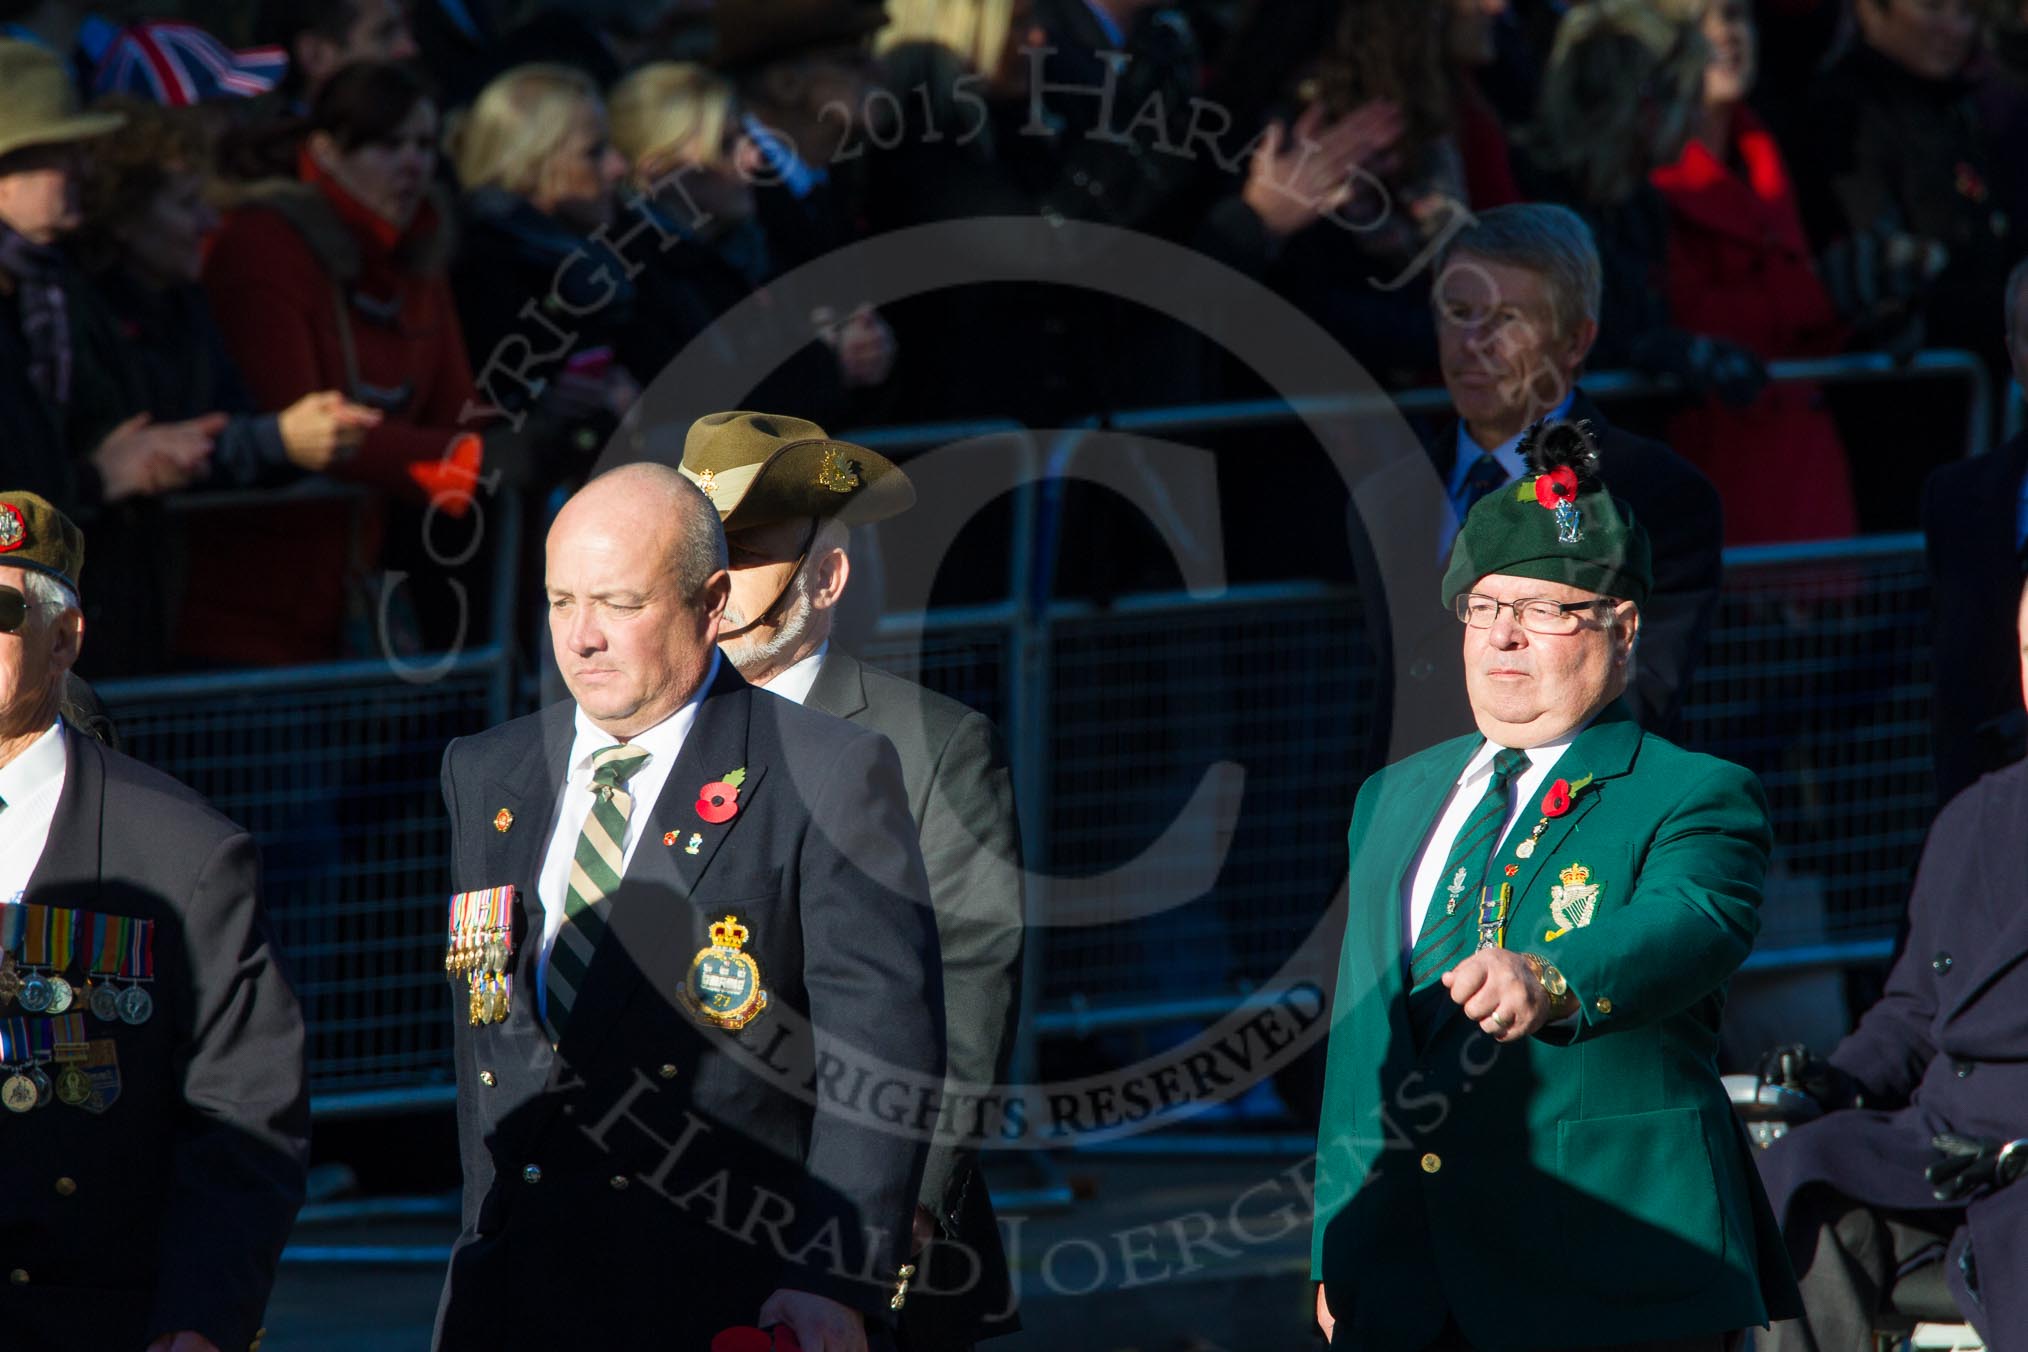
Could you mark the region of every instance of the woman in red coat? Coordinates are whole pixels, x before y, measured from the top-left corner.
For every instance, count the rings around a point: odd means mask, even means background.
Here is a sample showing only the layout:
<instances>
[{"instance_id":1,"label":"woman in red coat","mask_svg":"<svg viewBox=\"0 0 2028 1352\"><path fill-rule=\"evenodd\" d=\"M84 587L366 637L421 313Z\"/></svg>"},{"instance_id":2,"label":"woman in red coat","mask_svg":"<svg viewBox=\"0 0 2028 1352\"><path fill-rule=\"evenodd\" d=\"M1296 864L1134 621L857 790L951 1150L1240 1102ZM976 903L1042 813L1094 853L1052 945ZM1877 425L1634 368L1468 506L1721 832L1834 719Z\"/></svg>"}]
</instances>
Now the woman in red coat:
<instances>
[{"instance_id":1,"label":"woman in red coat","mask_svg":"<svg viewBox=\"0 0 2028 1352\"><path fill-rule=\"evenodd\" d=\"M1705 76L1702 127L1677 160L1650 176L1671 210L1666 282L1670 312L1680 328L1737 342L1764 360L1825 355L1839 350L1843 337L1833 304L1816 274L1788 174L1773 137L1745 103L1755 75L1756 37L1748 0L1711 0L1703 23L1713 54ZM1847 537L1856 527L1848 458L1817 387L1790 383L1769 385L1751 405L1733 409L1710 399L1675 416L1669 443L1708 474L1723 496L1727 544Z\"/></svg>"},{"instance_id":2,"label":"woman in red coat","mask_svg":"<svg viewBox=\"0 0 2028 1352\"><path fill-rule=\"evenodd\" d=\"M361 656L390 646L379 616L405 612L408 605L381 606L375 587L392 508L406 504L404 531L432 531L438 559L463 552L440 518L465 516L480 462L479 438L462 422L476 405L471 369L443 265L442 218L427 196L437 154L437 111L421 79L401 64L363 63L343 69L319 91L295 179L254 185L226 218L207 259L204 281L219 325L260 407L283 409L309 391L333 388L386 414L351 457L330 467L331 477L365 487L365 499L277 504L220 515L194 556L178 646L185 656L208 665L271 665Z\"/></svg>"}]
</instances>

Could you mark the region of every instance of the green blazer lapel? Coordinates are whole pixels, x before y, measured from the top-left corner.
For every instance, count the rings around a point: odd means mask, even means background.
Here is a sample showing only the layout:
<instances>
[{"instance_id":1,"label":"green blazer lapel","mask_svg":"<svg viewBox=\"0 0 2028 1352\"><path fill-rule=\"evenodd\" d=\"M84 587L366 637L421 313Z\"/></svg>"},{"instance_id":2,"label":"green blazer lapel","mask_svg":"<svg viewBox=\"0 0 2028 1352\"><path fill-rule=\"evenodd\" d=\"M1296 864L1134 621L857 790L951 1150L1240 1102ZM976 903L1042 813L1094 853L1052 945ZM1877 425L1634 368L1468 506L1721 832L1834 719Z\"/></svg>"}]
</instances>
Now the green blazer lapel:
<instances>
[{"instance_id":1,"label":"green blazer lapel","mask_svg":"<svg viewBox=\"0 0 2028 1352\"><path fill-rule=\"evenodd\" d=\"M1359 849L1373 849L1383 869L1372 875L1388 879L1386 891L1365 901L1363 920L1347 927L1360 933L1363 949L1372 965L1371 978L1377 982L1406 980L1405 957L1408 947L1401 893L1418 855L1460 774L1484 740L1475 735L1460 739L1453 748L1434 747L1427 755L1383 773L1383 796ZM1387 782L1398 776L1400 783Z\"/></svg>"},{"instance_id":2,"label":"green blazer lapel","mask_svg":"<svg viewBox=\"0 0 2028 1352\"><path fill-rule=\"evenodd\" d=\"M1543 818L1540 798L1522 813L1495 857L1494 882L1509 881L1503 877L1505 866L1515 866L1513 912L1540 886L1544 869L1564 852L1568 839L1597 803L1609 793L1608 782L1630 772L1642 734L1638 725L1625 717L1616 704L1579 735L1554 765L1542 792L1561 778L1573 787L1571 805L1563 816L1550 818L1526 860L1516 853ZM1508 947L1527 947L1534 936L1509 933Z\"/></svg>"}]
</instances>

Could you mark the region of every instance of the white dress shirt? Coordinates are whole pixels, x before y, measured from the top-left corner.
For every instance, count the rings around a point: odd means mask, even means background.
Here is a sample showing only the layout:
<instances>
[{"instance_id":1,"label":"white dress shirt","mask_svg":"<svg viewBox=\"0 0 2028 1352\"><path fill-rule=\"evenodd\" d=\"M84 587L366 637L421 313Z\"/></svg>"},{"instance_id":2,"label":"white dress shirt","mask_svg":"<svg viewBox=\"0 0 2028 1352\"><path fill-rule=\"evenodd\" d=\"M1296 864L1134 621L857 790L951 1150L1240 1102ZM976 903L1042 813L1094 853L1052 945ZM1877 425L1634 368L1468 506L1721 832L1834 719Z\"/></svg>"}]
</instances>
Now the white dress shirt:
<instances>
[{"instance_id":1,"label":"white dress shirt","mask_svg":"<svg viewBox=\"0 0 2028 1352\"><path fill-rule=\"evenodd\" d=\"M801 705L805 703L821 672L821 667L829 646L827 640L815 652L791 665L763 687L768 692Z\"/></svg>"},{"instance_id":2,"label":"white dress shirt","mask_svg":"<svg viewBox=\"0 0 2028 1352\"><path fill-rule=\"evenodd\" d=\"M1473 467L1484 454L1491 454L1507 474L1502 486L1515 482L1526 473L1526 463L1518 448L1528 429L1489 449L1480 446L1460 419L1456 428L1456 452L1447 490L1452 509L1441 526L1438 558L1447 558L1454 538L1461 528L1464 516L1469 507L1464 498L1466 484ZM1543 422L1566 418L1574 401L1574 389L1543 417Z\"/></svg>"},{"instance_id":3,"label":"white dress shirt","mask_svg":"<svg viewBox=\"0 0 2028 1352\"><path fill-rule=\"evenodd\" d=\"M621 742L594 726L580 707L574 717L575 734L549 843L536 888L545 914L537 965L537 1008L546 1008L546 972L553 946L564 919L570 865L592 803L592 756ZM692 726L703 698L717 676L722 657L714 651L711 667L690 699L664 721L630 739L627 744L650 753L650 760L627 781L626 789L633 801L622 846L622 878L625 873ZM731 765L711 768L715 777L739 768Z\"/></svg>"},{"instance_id":4,"label":"white dress shirt","mask_svg":"<svg viewBox=\"0 0 2028 1352\"><path fill-rule=\"evenodd\" d=\"M67 771L61 718L12 761L0 769L0 800L7 804L0 812L0 903L19 901L46 847Z\"/></svg>"},{"instance_id":5,"label":"white dress shirt","mask_svg":"<svg viewBox=\"0 0 2028 1352\"><path fill-rule=\"evenodd\" d=\"M1428 910L1443 886L1442 874L1458 834L1477 805L1491 777L1493 760L1502 748L1489 740L1474 754L1459 777L1407 877L1401 900L1404 912L1404 952L1412 952ZM1509 787L1509 807L1495 849L1496 854L1520 818L1531 813L1539 816L1539 799L1553 766L1577 735L1575 730L1561 738L1527 750L1530 765ZM1477 905L1475 893L1469 901Z\"/></svg>"}]
</instances>

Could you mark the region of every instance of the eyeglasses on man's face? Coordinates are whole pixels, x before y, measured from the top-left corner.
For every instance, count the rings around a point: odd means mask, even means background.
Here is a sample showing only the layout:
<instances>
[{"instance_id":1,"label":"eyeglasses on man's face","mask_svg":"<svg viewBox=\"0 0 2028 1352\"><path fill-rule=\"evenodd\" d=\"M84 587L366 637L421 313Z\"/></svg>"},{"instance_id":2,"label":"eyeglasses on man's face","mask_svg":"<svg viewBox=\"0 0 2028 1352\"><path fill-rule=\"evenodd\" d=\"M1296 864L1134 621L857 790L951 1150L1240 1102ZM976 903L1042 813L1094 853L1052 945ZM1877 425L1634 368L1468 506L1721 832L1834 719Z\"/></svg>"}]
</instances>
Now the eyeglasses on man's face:
<instances>
[{"instance_id":1,"label":"eyeglasses on man's face","mask_svg":"<svg viewBox=\"0 0 2028 1352\"><path fill-rule=\"evenodd\" d=\"M1455 609L1458 619L1474 629L1488 629L1494 624L1501 609L1510 610L1518 624L1527 631L1541 635L1565 636L1577 633L1583 626L1588 614L1595 615L1618 604L1614 599L1601 597L1577 602L1564 603L1545 598L1522 598L1509 602L1478 594L1468 593L1456 597Z\"/></svg>"}]
</instances>

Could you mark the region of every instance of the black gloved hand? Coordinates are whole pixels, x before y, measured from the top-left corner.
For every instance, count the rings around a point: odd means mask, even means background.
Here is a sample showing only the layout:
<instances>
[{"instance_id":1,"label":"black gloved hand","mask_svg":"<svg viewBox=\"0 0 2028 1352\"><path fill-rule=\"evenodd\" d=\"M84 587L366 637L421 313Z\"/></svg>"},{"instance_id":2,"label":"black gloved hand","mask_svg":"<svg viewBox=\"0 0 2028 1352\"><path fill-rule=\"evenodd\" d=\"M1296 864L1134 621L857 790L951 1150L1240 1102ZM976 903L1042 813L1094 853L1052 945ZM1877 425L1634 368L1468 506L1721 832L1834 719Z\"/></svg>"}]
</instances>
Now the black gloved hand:
<instances>
[{"instance_id":1,"label":"black gloved hand","mask_svg":"<svg viewBox=\"0 0 2028 1352\"><path fill-rule=\"evenodd\" d=\"M1989 1191L2012 1183L2028 1171L2028 1140L2001 1141L1991 1137L1973 1137L1947 1133L1935 1136L1931 1143L1936 1158L1924 1171L1938 1201L1960 1201L1982 1191Z\"/></svg>"},{"instance_id":2,"label":"black gloved hand","mask_svg":"<svg viewBox=\"0 0 2028 1352\"><path fill-rule=\"evenodd\" d=\"M1803 1043L1789 1043L1772 1048L1761 1057L1757 1075L1762 1083L1778 1085L1806 1094L1827 1111L1859 1106L1863 1096L1858 1082L1837 1066L1815 1057Z\"/></svg>"},{"instance_id":3,"label":"black gloved hand","mask_svg":"<svg viewBox=\"0 0 2028 1352\"><path fill-rule=\"evenodd\" d=\"M1629 357L1633 365L1647 374L1673 377L1692 395L1701 399L1715 396L1730 407L1744 407L1753 403L1769 380L1764 363L1748 349L1727 340L1670 328L1646 333L1630 348Z\"/></svg>"}]
</instances>

